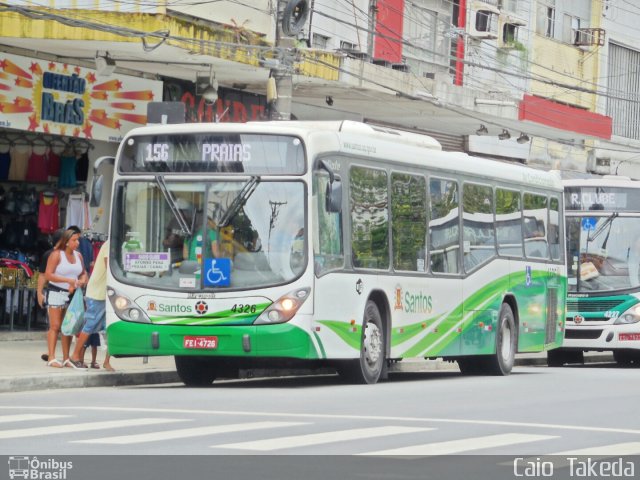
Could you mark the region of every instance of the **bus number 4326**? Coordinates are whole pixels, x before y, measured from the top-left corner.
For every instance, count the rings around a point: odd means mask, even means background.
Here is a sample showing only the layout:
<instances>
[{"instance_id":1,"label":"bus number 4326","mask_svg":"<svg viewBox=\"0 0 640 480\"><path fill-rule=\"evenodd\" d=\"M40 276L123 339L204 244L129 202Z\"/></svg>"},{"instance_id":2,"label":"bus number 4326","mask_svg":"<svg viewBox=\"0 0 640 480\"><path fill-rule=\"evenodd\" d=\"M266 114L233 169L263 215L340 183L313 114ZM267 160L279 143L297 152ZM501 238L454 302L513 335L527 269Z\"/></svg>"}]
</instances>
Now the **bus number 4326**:
<instances>
[{"instance_id":1,"label":"bus number 4326","mask_svg":"<svg viewBox=\"0 0 640 480\"><path fill-rule=\"evenodd\" d=\"M257 308L255 304L234 304L231 309L231 312L236 313L256 313Z\"/></svg>"}]
</instances>

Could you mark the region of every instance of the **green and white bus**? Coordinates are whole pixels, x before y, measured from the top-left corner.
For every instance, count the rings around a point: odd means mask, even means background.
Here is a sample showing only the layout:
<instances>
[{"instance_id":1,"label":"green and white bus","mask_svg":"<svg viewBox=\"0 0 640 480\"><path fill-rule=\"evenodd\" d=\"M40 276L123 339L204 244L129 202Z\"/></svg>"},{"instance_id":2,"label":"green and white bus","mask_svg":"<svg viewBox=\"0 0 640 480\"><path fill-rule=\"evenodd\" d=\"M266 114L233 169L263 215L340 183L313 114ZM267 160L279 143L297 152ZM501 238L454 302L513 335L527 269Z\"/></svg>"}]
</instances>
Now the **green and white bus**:
<instances>
[{"instance_id":1,"label":"green and white bus","mask_svg":"<svg viewBox=\"0 0 640 480\"><path fill-rule=\"evenodd\" d=\"M640 363L640 285L639 271L640 257L640 182L632 181L626 177L606 176L601 178L564 180L567 238L568 268L568 295L565 340L562 348L547 353L549 366L560 366L566 363L582 363L584 351L612 351L616 361L621 364Z\"/></svg>"},{"instance_id":2,"label":"green and white bus","mask_svg":"<svg viewBox=\"0 0 640 480\"><path fill-rule=\"evenodd\" d=\"M116 160L110 233L111 243L107 310L109 351L116 356L174 355L179 376L188 385L210 384L215 378L231 376L240 369L285 366L329 366L354 383L374 383L386 376L389 364L408 358L442 358L458 362L463 373L509 375L517 352L538 352L561 346L564 331L566 272L561 179L557 174L441 150L439 143L429 137L349 121L165 125L132 130L121 143Z\"/></svg>"}]
</instances>

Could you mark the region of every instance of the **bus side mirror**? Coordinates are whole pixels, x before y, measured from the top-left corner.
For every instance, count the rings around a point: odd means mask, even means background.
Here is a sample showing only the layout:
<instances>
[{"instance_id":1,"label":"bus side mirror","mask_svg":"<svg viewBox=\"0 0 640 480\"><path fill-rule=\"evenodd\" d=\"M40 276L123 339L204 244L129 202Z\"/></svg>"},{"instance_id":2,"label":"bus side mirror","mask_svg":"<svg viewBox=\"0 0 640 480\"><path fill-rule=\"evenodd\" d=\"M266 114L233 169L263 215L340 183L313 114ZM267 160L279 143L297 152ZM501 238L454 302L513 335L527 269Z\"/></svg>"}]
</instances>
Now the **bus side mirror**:
<instances>
[{"instance_id":1,"label":"bus side mirror","mask_svg":"<svg viewBox=\"0 0 640 480\"><path fill-rule=\"evenodd\" d=\"M89 203L91 207L99 207L101 203L104 180L104 176L98 173L99 167L103 164L114 165L115 161L115 157L105 156L97 159L94 164L92 181L90 193L90 201Z\"/></svg>"},{"instance_id":2,"label":"bus side mirror","mask_svg":"<svg viewBox=\"0 0 640 480\"><path fill-rule=\"evenodd\" d=\"M326 192L326 203L325 208L327 212L334 213L340 213L342 205L342 186L340 178L334 176L333 182L327 183Z\"/></svg>"}]
</instances>

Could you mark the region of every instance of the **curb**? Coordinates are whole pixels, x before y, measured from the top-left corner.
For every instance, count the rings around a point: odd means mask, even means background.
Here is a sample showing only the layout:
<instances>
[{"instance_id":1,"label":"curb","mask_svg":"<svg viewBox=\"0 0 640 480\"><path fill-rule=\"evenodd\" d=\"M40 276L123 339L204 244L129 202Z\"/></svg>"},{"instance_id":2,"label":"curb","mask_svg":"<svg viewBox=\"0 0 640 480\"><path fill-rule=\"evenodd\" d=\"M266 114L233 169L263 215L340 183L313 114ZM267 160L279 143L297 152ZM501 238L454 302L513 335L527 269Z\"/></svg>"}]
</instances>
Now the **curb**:
<instances>
[{"instance_id":1,"label":"curb","mask_svg":"<svg viewBox=\"0 0 640 480\"><path fill-rule=\"evenodd\" d=\"M68 388L123 386L158 384L180 382L176 371L152 371L150 372L120 372L93 374L74 373L73 375L49 375L45 374L22 377L8 377L0 378L0 393L19 392L38 390L48 390Z\"/></svg>"},{"instance_id":2,"label":"curb","mask_svg":"<svg viewBox=\"0 0 640 480\"><path fill-rule=\"evenodd\" d=\"M547 366L547 361L546 356L542 357L528 357L524 356L516 359L515 360L514 366ZM599 354L584 355L584 364L599 363L610 362L614 362L613 354L609 353L597 353Z\"/></svg>"},{"instance_id":3,"label":"curb","mask_svg":"<svg viewBox=\"0 0 640 480\"><path fill-rule=\"evenodd\" d=\"M102 373L96 374L83 374L77 371L70 375L57 375L41 374L19 377L0 377L0 393L13 393L38 390L48 390L68 388L109 387L177 383L181 383L176 370L157 370L155 371ZM440 360L428 360L424 361L411 361L399 362L390 367L390 372L416 373L431 371L457 371L459 367L453 362L447 362ZM283 369L277 370L263 369L241 370L240 379L278 377L322 374L333 374L326 369L308 370L299 369L291 370ZM515 366L534 366L547 367L546 357L528 357L524 356L515 359ZM612 354L603 353L584 356L584 364L614 362Z\"/></svg>"}]
</instances>

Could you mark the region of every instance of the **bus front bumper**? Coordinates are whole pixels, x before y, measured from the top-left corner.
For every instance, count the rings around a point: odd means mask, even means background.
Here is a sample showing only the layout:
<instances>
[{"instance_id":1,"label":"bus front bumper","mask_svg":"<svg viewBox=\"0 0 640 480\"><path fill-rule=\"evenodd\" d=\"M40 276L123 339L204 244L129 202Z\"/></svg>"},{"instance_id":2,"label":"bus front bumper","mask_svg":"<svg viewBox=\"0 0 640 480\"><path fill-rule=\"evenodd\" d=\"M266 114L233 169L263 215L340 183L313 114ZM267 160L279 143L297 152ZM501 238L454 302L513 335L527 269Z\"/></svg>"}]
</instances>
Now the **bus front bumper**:
<instances>
[{"instance_id":1,"label":"bus front bumper","mask_svg":"<svg viewBox=\"0 0 640 480\"><path fill-rule=\"evenodd\" d=\"M607 350L630 349L640 349L640 323L620 325L576 326L566 325L565 336L562 346L564 348L587 350Z\"/></svg>"},{"instance_id":2,"label":"bus front bumper","mask_svg":"<svg viewBox=\"0 0 640 480\"><path fill-rule=\"evenodd\" d=\"M318 359L317 351L309 334L299 327L290 323L271 325L247 326L177 326L117 321L107 328L108 352L114 356L146 356L181 355L231 357L276 357L306 359Z\"/></svg>"}]
</instances>

